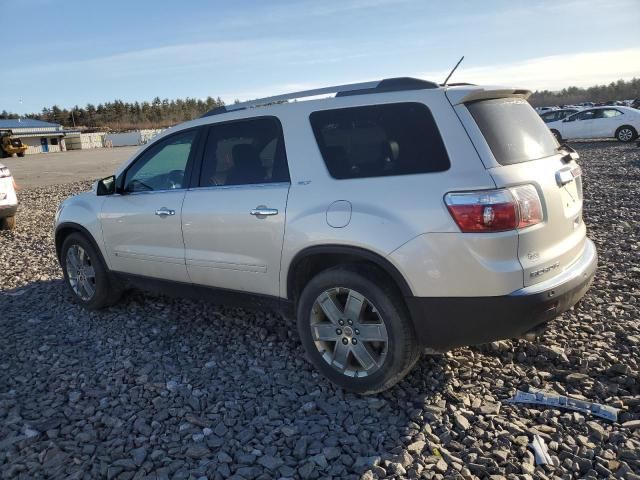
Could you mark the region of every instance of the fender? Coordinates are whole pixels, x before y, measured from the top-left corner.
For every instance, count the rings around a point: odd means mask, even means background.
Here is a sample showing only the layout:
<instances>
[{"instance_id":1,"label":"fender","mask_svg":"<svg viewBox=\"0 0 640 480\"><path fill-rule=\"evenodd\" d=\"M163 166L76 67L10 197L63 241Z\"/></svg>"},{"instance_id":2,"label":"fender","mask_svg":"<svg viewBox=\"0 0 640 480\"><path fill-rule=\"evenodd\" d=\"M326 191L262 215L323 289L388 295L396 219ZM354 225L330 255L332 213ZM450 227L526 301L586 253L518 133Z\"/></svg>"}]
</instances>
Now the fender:
<instances>
[{"instance_id":1,"label":"fender","mask_svg":"<svg viewBox=\"0 0 640 480\"><path fill-rule=\"evenodd\" d=\"M306 248L297 253L291 261L287 274L287 298L291 299L295 290L294 279L293 274L302 259L318 254L337 254L350 255L374 263L384 271L392 278L399 288L404 297L414 296L407 282L404 277L400 272L390 261L378 254L363 248L351 246L335 244L329 244L327 245L319 245Z\"/></svg>"},{"instance_id":2,"label":"fender","mask_svg":"<svg viewBox=\"0 0 640 480\"><path fill-rule=\"evenodd\" d=\"M54 237L55 241L56 256L60 262L61 260L60 256L63 240L63 232L67 230L82 233L89 241L100 257L103 264L108 272L108 265L105 261L102 251L92 234L83 226L74 222L62 222L56 226Z\"/></svg>"}]
</instances>

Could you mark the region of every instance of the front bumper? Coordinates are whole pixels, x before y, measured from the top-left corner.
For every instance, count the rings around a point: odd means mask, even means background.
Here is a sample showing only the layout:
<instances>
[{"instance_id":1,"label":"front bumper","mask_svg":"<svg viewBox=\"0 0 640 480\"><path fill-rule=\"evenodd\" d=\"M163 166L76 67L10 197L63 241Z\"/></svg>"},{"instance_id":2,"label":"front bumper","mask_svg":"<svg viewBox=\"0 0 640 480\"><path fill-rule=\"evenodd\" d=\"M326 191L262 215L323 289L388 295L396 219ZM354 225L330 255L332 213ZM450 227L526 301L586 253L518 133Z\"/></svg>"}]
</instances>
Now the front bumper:
<instances>
[{"instance_id":1,"label":"front bumper","mask_svg":"<svg viewBox=\"0 0 640 480\"><path fill-rule=\"evenodd\" d=\"M0 218L4 218L13 216L17 213L18 205L16 204L14 205L0 205Z\"/></svg>"},{"instance_id":2,"label":"front bumper","mask_svg":"<svg viewBox=\"0 0 640 480\"><path fill-rule=\"evenodd\" d=\"M528 332L534 330L573 306L584 296L590 285L597 267L597 251L592 241L587 238L583 255L562 273L548 280L515 291L508 295L489 297L407 297L406 301L419 343L423 346L438 350L446 350L461 346L481 344L497 340L519 337Z\"/></svg>"}]
</instances>

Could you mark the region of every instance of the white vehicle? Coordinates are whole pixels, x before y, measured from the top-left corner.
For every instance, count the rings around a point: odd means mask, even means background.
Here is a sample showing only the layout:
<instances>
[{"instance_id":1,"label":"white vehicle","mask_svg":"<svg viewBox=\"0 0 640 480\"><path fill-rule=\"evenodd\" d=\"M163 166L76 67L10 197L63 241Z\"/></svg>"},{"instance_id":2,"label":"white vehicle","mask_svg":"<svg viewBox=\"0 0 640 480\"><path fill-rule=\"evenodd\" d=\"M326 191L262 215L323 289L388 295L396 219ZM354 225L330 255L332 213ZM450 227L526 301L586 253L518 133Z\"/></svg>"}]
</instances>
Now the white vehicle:
<instances>
[{"instance_id":1,"label":"white vehicle","mask_svg":"<svg viewBox=\"0 0 640 480\"><path fill-rule=\"evenodd\" d=\"M294 93L222 107L163 133L126 162L114 175L98 182L94 190L63 201L56 215L55 244L69 293L85 308L102 308L115 302L126 285L265 308L271 306L297 318L298 334L311 362L336 385L364 394L385 390L407 374L426 347L439 351L506 338L535 335L553 318L573 305L585 294L595 271L598 257L582 220L582 182L576 152L560 146L526 100L530 91L469 85L445 87L419 79L399 78ZM334 93L336 97L294 102L287 101Z\"/></svg>"},{"instance_id":2,"label":"white vehicle","mask_svg":"<svg viewBox=\"0 0 640 480\"><path fill-rule=\"evenodd\" d=\"M541 113L540 116L545 123L549 123L564 119L568 116L578 112L581 109L575 108L565 108L563 109L554 110Z\"/></svg>"},{"instance_id":3,"label":"white vehicle","mask_svg":"<svg viewBox=\"0 0 640 480\"><path fill-rule=\"evenodd\" d=\"M16 225L16 221L15 217L18 206L18 202L16 193L14 180L8 168L0 163L0 229L14 229Z\"/></svg>"},{"instance_id":4,"label":"white vehicle","mask_svg":"<svg viewBox=\"0 0 640 480\"><path fill-rule=\"evenodd\" d=\"M575 139L606 138L616 138L622 142L630 142L637 138L640 127L640 111L630 107L614 106L605 106L587 109L569 116L561 120L547 123L549 129L559 141Z\"/></svg>"}]
</instances>

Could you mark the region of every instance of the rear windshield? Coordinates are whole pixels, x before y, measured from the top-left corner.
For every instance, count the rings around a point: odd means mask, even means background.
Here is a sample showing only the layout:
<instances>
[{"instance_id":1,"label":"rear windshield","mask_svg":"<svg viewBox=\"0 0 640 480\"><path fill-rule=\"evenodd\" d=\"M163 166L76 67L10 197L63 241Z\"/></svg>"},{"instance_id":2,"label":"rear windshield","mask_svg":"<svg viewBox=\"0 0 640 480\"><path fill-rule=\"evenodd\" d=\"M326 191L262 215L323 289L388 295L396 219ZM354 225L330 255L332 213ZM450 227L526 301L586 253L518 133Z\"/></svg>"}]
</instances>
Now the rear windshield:
<instances>
[{"instance_id":1,"label":"rear windshield","mask_svg":"<svg viewBox=\"0 0 640 480\"><path fill-rule=\"evenodd\" d=\"M486 140L496 160L502 165L509 165L547 157L555 154L558 144L548 128L540 117L526 100L509 98L477 101L466 105Z\"/></svg>"}]
</instances>

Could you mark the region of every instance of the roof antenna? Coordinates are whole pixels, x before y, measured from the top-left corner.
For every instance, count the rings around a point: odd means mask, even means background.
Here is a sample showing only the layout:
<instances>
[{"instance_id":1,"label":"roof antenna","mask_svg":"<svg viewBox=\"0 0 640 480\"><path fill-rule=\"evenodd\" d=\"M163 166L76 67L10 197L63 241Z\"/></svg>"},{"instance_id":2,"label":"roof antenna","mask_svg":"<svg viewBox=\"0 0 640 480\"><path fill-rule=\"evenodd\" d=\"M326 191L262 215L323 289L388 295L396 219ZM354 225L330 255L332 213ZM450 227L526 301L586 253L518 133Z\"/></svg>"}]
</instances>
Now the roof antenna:
<instances>
[{"instance_id":1,"label":"roof antenna","mask_svg":"<svg viewBox=\"0 0 640 480\"><path fill-rule=\"evenodd\" d=\"M448 81L453 74L457 69L459 65L460 65L464 58L464 56L462 56L458 62L456 64L449 74L446 78L442 85L443 87L446 86Z\"/></svg>"}]
</instances>

